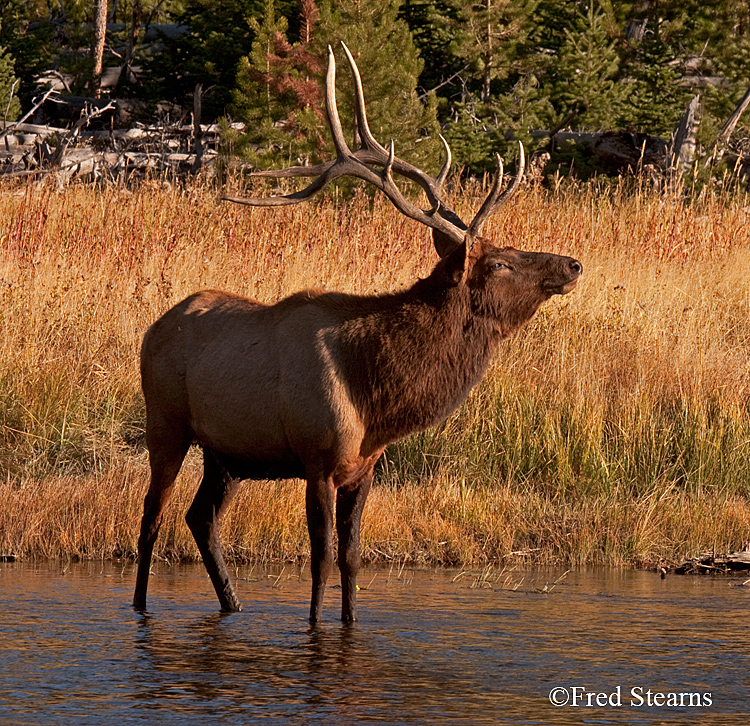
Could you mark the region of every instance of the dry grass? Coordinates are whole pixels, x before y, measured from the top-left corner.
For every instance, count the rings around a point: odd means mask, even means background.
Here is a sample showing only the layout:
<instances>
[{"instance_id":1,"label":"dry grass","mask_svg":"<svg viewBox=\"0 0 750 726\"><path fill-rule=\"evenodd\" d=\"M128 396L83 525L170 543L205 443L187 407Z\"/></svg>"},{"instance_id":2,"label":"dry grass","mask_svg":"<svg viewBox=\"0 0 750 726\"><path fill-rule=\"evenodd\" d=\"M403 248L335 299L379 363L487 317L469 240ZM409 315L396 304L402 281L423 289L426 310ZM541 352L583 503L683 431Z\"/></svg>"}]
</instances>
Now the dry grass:
<instances>
[{"instance_id":1,"label":"dry grass","mask_svg":"<svg viewBox=\"0 0 750 726\"><path fill-rule=\"evenodd\" d=\"M467 403L442 428L414 436L389 449L365 515L363 545L367 558L458 564L520 557L574 563L633 563L684 556L703 548L739 547L750 538L750 356L750 219L744 198L704 197L687 206L636 191L595 194L591 189L551 194L529 190L488 224L487 234L519 247L572 254L584 262L584 278L574 294L550 302L521 334L501 347L488 374ZM358 196L349 202L273 210L251 210L218 203L210 192L144 188L133 193L28 186L0 191L0 551L26 556L107 556L133 553L148 466L142 443L143 413L136 358L143 331L160 313L195 289L217 286L270 302L301 287L324 287L362 293L403 287L428 271L436 260L427 231L400 217L386 202ZM302 490L300 482L246 484L224 523L226 550L241 558L304 557L307 549ZM200 474L197 453L184 468L159 541L161 556L195 557L196 551L182 519ZM474 203L468 194L456 199L456 207L469 208Z\"/></svg>"}]
</instances>

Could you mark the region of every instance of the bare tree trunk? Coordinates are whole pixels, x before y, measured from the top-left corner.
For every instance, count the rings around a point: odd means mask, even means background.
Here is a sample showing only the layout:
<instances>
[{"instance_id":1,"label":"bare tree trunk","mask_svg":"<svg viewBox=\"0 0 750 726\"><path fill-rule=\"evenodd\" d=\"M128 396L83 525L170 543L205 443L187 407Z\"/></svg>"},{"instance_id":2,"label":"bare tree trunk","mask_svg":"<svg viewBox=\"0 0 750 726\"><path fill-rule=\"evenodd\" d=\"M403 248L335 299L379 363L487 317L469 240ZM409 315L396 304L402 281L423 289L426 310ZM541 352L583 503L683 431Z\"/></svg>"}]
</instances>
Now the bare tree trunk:
<instances>
[{"instance_id":1,"label":"bare tree trunk","mask_svg":"<svg viewBox=\"0 0 750 726\"><path fill-rule=\"evenodd\" d=\"M700 126L701 106L701 95L696 95L687 106L683 115L674 130L669 154L670 158L670 167L678 166L684 171L688 170L692 165L696 150L697 134Z\"/></svg>"},{"instance_id":2,"label":"bare tree trunk","mask_svg":"<svg viewBox=\"0 0 750 726\"><path fill-rule=\"evenodd\" d=\"M726 143L731 135L739 119L750 103L750 88L748 90L738 105L734 112L726 122L720 134L717 138L716 143L721 144Z\"/></svg>"},{"instance_id":3,"label":"bare tree trunk","mask_svg":"<svg viewBox=\"0 0 750 726\"><path fill-rule=\"evenodd\" d=\"M203 151L201 122L202 104L202 84L199 83L195 85L194 94L193 131L194 149L195 157L191 170L194 175L202 168L203 160Z\"/></svg>"},{"instance_id":4,"label":"bare tree trunk","mask_svg":"<svg viewBox=\"0 0 750 726\"><path fill-rule=\"evenodd\" d=\"M92 77L92 92L95 97L99 98L101 94L101 79L103 68L103 58L106 35L107 13L108 0L95 0L94 41L92 45L93 68Z\"/></svg>"},{"instance_id":5,"label":"bare tree trunk","mask_svg":"<svg viewBox=\"0 0 750 726\"><path fill-rule=\"evenodd\" d=\"M143 16L142 0L133 0L132 19L132 23L129 36L124 67L122 72L121 81L129 82L131 79L131 69L135 48L137 44Z\"/></svg>"},{"instance_id":6,"label":"bare tree trunk","mask_svg":"<svg viewBox=\"0 0 750 726\"><path fill-rule=\"evenodd\" d=\"M697 139L701 116L701 95L696 95L688 105L683 115L674 130L667 156L667 167L666 171L669 189L674 193L680 193L685 174L692 169L695 156Z\"/></svg>"},{"instance_id":7,"label":"bare tree trunk","mask_svg":"<svg viewBox=\"0 0 750 726\"><path fill-rule=\"evenodd\" d=\"M491 84L494 60L493 53L492 33L493 33L491 17L492 4L491 0L486 0L487 22L487 47L484 59L484 66L480 96L481 100L485 102L490 98Z\"/></svg>"}]
</instances>

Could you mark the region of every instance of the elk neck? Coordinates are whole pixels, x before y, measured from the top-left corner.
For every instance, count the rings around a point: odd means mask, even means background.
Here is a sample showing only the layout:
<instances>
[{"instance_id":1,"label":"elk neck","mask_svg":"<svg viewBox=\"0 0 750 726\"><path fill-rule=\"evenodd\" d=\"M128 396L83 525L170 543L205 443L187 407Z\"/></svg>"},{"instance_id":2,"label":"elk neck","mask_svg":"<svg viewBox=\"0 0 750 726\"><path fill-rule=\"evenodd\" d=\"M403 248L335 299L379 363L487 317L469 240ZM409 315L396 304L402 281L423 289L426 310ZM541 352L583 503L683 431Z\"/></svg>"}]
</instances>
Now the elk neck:
<instances>
[{"instance_id":1,"label":"elk neck","mask_svg":"<svg viewBox=\"0 0 750 726\"><path fill-rule=\"evenodd\" d=\"M356 407L365 422L367 433L363 448L379 448L409 433L427 428L441 422L465 400L471 389L484 373L497 342L502 336L494 320L474 314L470 290L464 285L446 285L432 275L406 291L370 298L349 298L351 313L343 323L328 333L336 340L327 341L338 353L335 358Z\"/></svg>"}]
</instances>

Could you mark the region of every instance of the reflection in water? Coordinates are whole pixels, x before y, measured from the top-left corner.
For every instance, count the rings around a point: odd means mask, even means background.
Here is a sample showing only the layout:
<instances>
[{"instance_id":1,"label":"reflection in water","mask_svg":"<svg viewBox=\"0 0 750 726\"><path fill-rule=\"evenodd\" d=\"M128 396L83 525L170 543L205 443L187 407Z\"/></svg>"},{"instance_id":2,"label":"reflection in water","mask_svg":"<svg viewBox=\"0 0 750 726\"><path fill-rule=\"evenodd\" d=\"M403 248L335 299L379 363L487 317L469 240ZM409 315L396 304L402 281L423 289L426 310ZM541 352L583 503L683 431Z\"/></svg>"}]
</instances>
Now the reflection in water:
<instances>
[{"instance_id":1,"label":"reflection in water","mask_svg":"<svg viewBox=\"0 0 750 726\"><path fill-rule=\"evenodd\" d=\"M247 609L242 613L221 615L201 566L158 570L150 588L150 612L140 615L129 607L133 578L132 569L92 563L68 567L0 564L0 722L4 724L216 723L343 724L475 724L672 723L745 724L750 711L747 613L750 591L725 579L659 578L652 573L609 571L574 572L550 593L474 588L469 577L454 582L451 572L415 572L402 581L378 572L370 588L360 592L361 622L346 627L336 623L340 591L331 590L326 605L327 622L313 629L306 622L310 582L303 576L282 581L262 575L238 580L238 592ZM630 688L663 692L711 692L712 705L693 708L630 706ZM554 687L621 695L620 706L553 707L548 698ZM552 581L559 573L531 573L541 583Z\"/></svg>"}]
</instances>

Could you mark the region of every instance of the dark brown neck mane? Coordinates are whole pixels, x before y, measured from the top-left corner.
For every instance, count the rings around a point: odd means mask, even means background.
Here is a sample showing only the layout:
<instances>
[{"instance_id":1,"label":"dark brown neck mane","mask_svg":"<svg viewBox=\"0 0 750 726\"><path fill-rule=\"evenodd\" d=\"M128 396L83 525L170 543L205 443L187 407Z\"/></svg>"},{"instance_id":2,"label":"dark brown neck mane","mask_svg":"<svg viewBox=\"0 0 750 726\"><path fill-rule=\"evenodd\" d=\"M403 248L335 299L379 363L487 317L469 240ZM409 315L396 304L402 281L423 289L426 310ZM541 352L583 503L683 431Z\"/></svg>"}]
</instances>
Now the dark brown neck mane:
<instances>
[{"instance_id":1,"label":"dark brown neck mane","mask_svg":"<svg viewBox=\"0 0 750 726\"><path fill-rule=\"evenodd\" d=\"M353 315L335 332L336 340L331 342L339 353L336 357L350 386L350 393L367 426L367 434L363 448L377 449L412 432L424 429L441 422L464 401L471 389L481 377L500 338L496 320L476 316L472 310L471 293L465 285L447 286L430 276L406 291L372 298L350 299Z\"/></svg>"}]
</instances>

